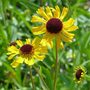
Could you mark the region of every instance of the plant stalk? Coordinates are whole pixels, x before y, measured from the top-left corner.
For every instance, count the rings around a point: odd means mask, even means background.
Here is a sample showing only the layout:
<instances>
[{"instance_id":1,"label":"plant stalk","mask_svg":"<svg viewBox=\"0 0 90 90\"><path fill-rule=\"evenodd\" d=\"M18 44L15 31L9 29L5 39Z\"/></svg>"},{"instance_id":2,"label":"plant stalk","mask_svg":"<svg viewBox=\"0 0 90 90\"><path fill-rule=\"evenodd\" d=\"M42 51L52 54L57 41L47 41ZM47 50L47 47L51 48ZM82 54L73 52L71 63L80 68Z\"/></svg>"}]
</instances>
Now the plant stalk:
<instances>
[{"instance_id":1,"label":"plant stalk","mask_svg":"<svg viewBox=\"0 0 90 90\"><path fill-rule=\"evenodd\" d=\"M58 52L57 43L57 39L56 42L56 47L55 45L56 49L56 57L55 66L55 70L54 83L54 88L52 89L56 90L57 78L57 72L58 60Z\"/></svg>"},{"instance_id":2,"label":"plant stalk","mask_svg":"<svg viewBox=\"0 0 90 90\"><path fill-rule=\"evenodd\" d=\"M32 90L35 90L34 80L33 80L31 68L30 69L30 74L32 85Z\"/></svg>"}]
</instances>

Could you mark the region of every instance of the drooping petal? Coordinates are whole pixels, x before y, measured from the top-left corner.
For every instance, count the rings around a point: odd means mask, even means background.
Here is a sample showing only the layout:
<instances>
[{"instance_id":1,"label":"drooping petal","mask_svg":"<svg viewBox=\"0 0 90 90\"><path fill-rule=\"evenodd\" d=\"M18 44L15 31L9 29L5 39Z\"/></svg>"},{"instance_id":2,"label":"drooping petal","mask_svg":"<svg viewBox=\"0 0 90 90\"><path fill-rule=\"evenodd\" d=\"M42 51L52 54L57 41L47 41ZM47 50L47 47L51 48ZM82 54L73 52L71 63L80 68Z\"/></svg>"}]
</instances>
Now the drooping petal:
<instances>
[{"instance_id":1,"label":"drooping petal","mask_svg":"<svg viewBox=\"0 0 90 90\"><path fill-rule=\"evenodd\" d=\"M75 35L64 30L63 29L62 34L65 35L67 37L74 37Z\"/></svg>"},{"instance_id":2,"label":"drooping petal","mask_svg":"<svg viewBox=\"0 0 90 90\"><path fill-rule=\"evenodd\" d=\"M43 37L43 39L47 40L46 41L46 45L47 45L52 48L53 46L52 39L53 41L54 35L55 34L51 34L47 32Z\"/></svg>"},{"instance_id":3,"label":"drooping petal","mask_svg":"<svg viewBox=\"0 0 90 90\"><path fill-rule=\"evenodd\" d=\"M56 39L58 49L59 48L63 48L64 47L62 41L61 42L61 37L58 35Z\"/></svg>"},{"instance_id":4,"label":"drooping petal","mask_svg":"<svg viewBox=\"0 0 90 90\"><path fill-rule=\"evenodd\" d=\"M72 18L71 18L65 22L63 22L63 26L64 28L68 28L72 26L74 24L75 20Z\"/></svg>"},{"instance_id":5,"label":"drooping petal","mask_svg":"<svg viewBox=\"0 0 90 90\"><path fill-rule=\"evenodd\" d=\"M14 60L11 64L12 67L14 68L18 67L20 63L19 63Z\"/></svg>"},{"instance_id":6,"label":"drooping petal","mask_svg":"<svg viewBox=\"0 0 90 90\"><path fill-rule=\"evenodd\" d=\"M19 63L23 63L24 59L25 58L23 58L19 56L20 57L17 57L15 61Z\"/></svg>"},{"instance_id":7,"label":"drooping petal","mask_svg":"<svg viewBox=\"0 0 90 90\"><path fill-rule=\"evenodd\" d=\"M65 37L67 36L61 35L61 39L65 42L72 42L72 39Z\"/></svg>"},{"instance_id":8,"label":"drooping petal","mask_svg":"<svg viewBox=\"0 0 90 90\"><path fill-rule=\"evenodd\" d=\"M44 19L49 20L49 19L48 15L44 12L44 8L42 7L40 7L37 12L37 14L38 14L44 18Z\"/></svg>"},{"instance_id":9,"label":"drooping petal","mask_svg":"<svg viewBox=\"0 0 90 90\"><path fill-rule=\"evenodd\" d=\"M72 26L65 31L69 31L68 32L74 31L78 29L78 26Z\"/></svg>"},{"instance_id":10,"label":"drooping petal","mask_svg":"<svg viewBox=\"0 0 90 90\"><path fill-rule=\"evenodd\" d=\"M29 60L27 59L25 59L25 63L29 65L33 65L36 61L35 62L34 58L33 58Z\"/></svg>"},{"instance_id":11,"label":"drooping petal","mask_svg":"<svg viewBox=\"0 0 90 90\"><path fill-rule=\"evenodd\" d=\"M68 8L64 7L61 14L60 19L61 20L63 20L64 19L68 12Z\"/></svg>"},{"instance_id":12,"label":"drooping petal","mask_svg":"<svg viewBox=\"0 0 90 90\"><path fill-rule=\"evenodd\" d=\"M40 25L42 26L34 27L32 29L33 34L37 35L45 33L46 31L45 25Z\"/></svg>"},{"instance_id":13,"label":"drooping petal","mask_svg":"<svg viewBox=\"0 0 90 90\"><path fill-rule=\"evenodd\" d=\"M41 18L38 16L34 15L33 17L32 15L32 20L30 21L35 22L47 23L46 22L46 20L42 18Z\"/></svg>"},{"instance_id":14,"label":"drooping petal","mask_svg":"<svg viewBox=\"0 0 90 90\"><path fill-rule=\"evenodd\" d=\"M33 57L35 57L35 59L42 61L44 60L45 56L46 55L37 55L37 54Z\"/></svg>"}]
</instances>

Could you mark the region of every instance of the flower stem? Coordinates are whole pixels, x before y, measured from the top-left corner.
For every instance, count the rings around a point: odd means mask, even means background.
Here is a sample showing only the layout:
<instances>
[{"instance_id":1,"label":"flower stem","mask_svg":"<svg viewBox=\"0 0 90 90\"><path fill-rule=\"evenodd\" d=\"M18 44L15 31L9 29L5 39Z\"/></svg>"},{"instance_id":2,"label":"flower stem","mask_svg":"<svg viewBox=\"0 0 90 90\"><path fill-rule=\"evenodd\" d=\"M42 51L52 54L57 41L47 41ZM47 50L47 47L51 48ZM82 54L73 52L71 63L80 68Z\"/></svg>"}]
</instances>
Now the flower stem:
<instances>
[{"instance_id":1,"label":"flower stem","mask_svg":"<svg viewBox=\"0 0 90 90\"><path fill-rule=\"evenodd\" d=\"M56 43L56 47L55 45L56 49L56 57L55 66L55 70L54 83L54 88L52 89L56 90L57 78L57 72L58 60L58 51L57 44L57 40Z\"/></svg>"},{"instance_id":2,"label":"flower stem","mask_svg":"<svg viewBox=\"0 0 90 90\"><path fill-rule=\"evenodd\" d=\"M31 68L30 69L30 74L32 85L32 90L35 90L34 80L33 80Z\"/></svg>"},{"instance_id":3,"label":"flower stem","mask_svg":"<svg viewBox=\"0 0 90 90\"><path fill-rule=\"evenodd\" d=\"M47 84L45 82L42 76L37 68L34 66L33 67L36 71L40 77L40 78L43 83L46 89L47 88L47 90L49 90L49 88L48 87ZM44 88L44 87L43 88ZM45 90L45 89L44 89Z\"/></svg>"}]
</instances>

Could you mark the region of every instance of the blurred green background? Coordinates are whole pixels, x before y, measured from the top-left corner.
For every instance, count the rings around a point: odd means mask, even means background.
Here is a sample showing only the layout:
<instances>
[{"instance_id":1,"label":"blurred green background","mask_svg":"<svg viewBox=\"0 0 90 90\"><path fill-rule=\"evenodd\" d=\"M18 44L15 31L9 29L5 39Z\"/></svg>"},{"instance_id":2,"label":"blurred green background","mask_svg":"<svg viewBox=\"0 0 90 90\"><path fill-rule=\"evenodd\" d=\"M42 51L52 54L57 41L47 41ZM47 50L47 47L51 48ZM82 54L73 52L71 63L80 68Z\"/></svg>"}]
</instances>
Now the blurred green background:
<instances>
[{"instance_id":1,"label":"blurred green background","mask_svg":"<svg viewBox=\"0 0 90 90\"><path fill-rule=\"evenodd\" d=\"M7 51L7 47L11 44L10 43L18 39L20 39L24 40L27 38L32 38L36 37L32 34L31 29L33 25L31 22L31 18L32 16L40 6L46 6L48 5L54 7L57 5L61 8L63 7L67 7L69 8L69 12L67 16L67 20L69 17L73 17L76 21L76 25L77 24L79 28L78 30L74 32L75 34L75 38L73 41L73 43L65 43L65 47L63 50L59 50L59 66L57 80L57 90L90 90L90 80L85 80L78 85L73 79L74 77L73 75L74 71L73 69L79 65L86 63L85 66L86 70L88 75L90 75L90 29L90 0L0 0L0 90L32 90L32 87L30 73L30 68L26 65L24 65L24 64L19 67L15 69L12 68L10 64L10 61L7 60L7 54L6 56ZM35 86L35 90L53 90L53 79L54 67L55 59L54 61L55 55L55 50L54 48L50 50L48 50L48 53L44 61L42 62L38 62L31 70L33 77Z\"/></svg>"}]
</instances>

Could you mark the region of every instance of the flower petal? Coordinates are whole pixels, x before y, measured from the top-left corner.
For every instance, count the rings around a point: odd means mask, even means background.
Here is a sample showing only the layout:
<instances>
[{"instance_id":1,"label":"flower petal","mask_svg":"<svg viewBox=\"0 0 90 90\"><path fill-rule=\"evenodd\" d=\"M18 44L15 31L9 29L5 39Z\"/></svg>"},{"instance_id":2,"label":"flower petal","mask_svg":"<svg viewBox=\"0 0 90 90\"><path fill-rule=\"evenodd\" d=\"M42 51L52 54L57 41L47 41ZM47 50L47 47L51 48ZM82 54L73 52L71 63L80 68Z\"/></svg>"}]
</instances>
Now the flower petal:
<instances>
[{"instance_id":1,"label":"flower petal","mask_svg":"<svg viewBox=\"0 0 90 90\"><path fill-rule=\"evenodd\" d=\"M33 27L32 30L33 34L37 35L45 33L46 31L45 25L41 25L43 26Z\"/></svg>"},{"instance_id":2,"label":"flower petal","mask_svg":"<svg viewBox=\"0 0 90 90\"><path fill-rule=\"evenodd\" d=\"M19 63L23 63L24 59L25 58L19 57L17 57L15 61Z\"/></svg>"},{"instance_id":3,"label":"flower petal","mask_svg":"<svg viewBox=\"0 0 90 90\"><path fill-rule=\"evenodd\" d=\"M53 10L53 13L55 18L59 18L60 16L60 8L57 6L55 6L55 10Z\"/></svg>"},{"instance_id":4,"label":"flower petal","mask_svg":"<svg viewBox=\"0 0 90 90\"><path fill-rule=\"evenodd\" d=\"M30 44L31 43L31 39L26 39L26 44Z\"/></svg>"},{"instance_id":5,"label":"flower petal","mask_svg":"<svg viewBox=\"0 0 90 90\"><path fill-rule=\"evenodd\" d=\"M41 7L40 7L37 12L37 14L38 14L47 20L49 20L49 18L46 13L45 13L43 8Z\"/></svg>"},{"instance_id":6,"label":"flower petal","mask_svg":"<svg viewBox=\"0 0 90 90\"><path fill-rule=\"evenodd\" d=\"M69 31L68 32L74 31L79 28L77 27L79 26L72 26L65 31Z\"/></svg>"},{"instance_id":7,"label":"flower petal","mask_svg":"<svg viewBox=\"0 0 90 90\"><path fill-rule=\"evenodd\" d=\"M66 32L68 31L63 30L62 33L64 35L67 37L74 37L75 35L71 33Z\"/></svg>"},{"instance_id":8,"label":"flower petal","mask_svg":"<svg viewBox=\"0 0 90 90\"><path fill-rule=\"evenodd\" d=\"M60 19L61 20L63 20L64 19L68 12L68 8L64 7L61 14Z\"/></svg>"},{"instance_id":9,"label":"flower petal","mask_svg":"<svg viewBox=\"0 0 90 90\"><path fill-rule=\"evenodd\" d=\"M45 56L46 55L35 55L35 57L34 55L35 59L42 61L44 60Z\"/></svg>"},{"instance_id":10,"label":"flower petal","mask_svg":"<svg viewBox=\"0 0 90 90\"><path fill-rule=\"evenodd\" d=\"M33 17L32 15L32 19L31 22L39 22L46 23L46 20L42 18L41 18L38 16L34 15Z\"/></svg>"},{"instance_id":11,"label":"flower petal","mask_svg":"<svg viewBox=\"0 0 90 90\"><path fill-rule=\"evenodd\" d=\"M51 17L53 16L51 10L49 6L47 6L46 9L46 13L49 18L53 18Z\"/></svg>"},{"instance_id":12,"label":"flower petal","mask_svg":"<svg viewBox=\"0 0 90 90\"><path fill-rule=\"evenodd\" d=\"M61 36L60 38L59 34L56 40L58 41L56 41L57 43L57 48L64 48L63 44L61 40Z\"/></svg>"},{"instance_id":13,"label":"flower petal","mask_svg":"<svg viewBox=\"0 0 90 90\"><path fill-rule=\"evenodd\" d=\"M27 59L25 59L25 63L29 65L32 65L36 62L33 58L29 60Z\"/></svg>"},{"instance_id":14,"label":"flower petal","mask_svg":"<svg viewBox=\"0 0 90 90\"><path fill-rule=\"evenodd\" d=\"M14 68L19 67L17 66L21 63L19 63L14 60L11 64L12 67Z\"/></svg>"},{"instance_id":15,"label":"flower petal","mask_svg":"<svg viewBox=\"0 0 90 90\"><path fill-rule=\"evenodd\" d=\"M74 24L75 20L72 18L69 19L69 20L63 23L63 27L65 28L69 28L70 27Z\"/></svg>"},{"instance_id":16,"label":"flower petal","mask_svg":"<svg viewBox=\"0 0 90 90\"><path fill-rule=\"evenodd\" d=\"M68 38L63 35L61 35L61 39L65 42L72 42L72 40Z\"/></svg>"},{"instance_id":17,"label":"flower petal","mask_svg":"<svg viewBox=\"0 0 90 90\"><path fill-rule=\"evenodd\" d=\"M53 45L52 41L55 35L54 34L50 34L47 32L43 37L43 39L47 40L46 41L46 45L47 45L52 48L53 46Z\"/></svg>"},{"instance_id":18,"label":"flower petal","mask_svg":"<svg viewBox=\"0 0 90 90\"><path fill-rule=\"evenodd\" d=\"M21 40L17 40L16 42L18 46L21 46L19 47L23 46L23 44Z\"/></svg>"},{"instance_id":19,"label":"flower petal","mask_svg":"<svg viewBox=\"0 0 90 90\"><path fill-rule=\"evenodd\" d=\"M38 37L37 37L33 39L32 44L33 46L37 46L37 48L40 43L41 39Z\"/></svg>"},{"instance_id":20,"label":"flower petal","mask_svg":"<svg viewBox=\"0 0 90 90\"><path fill-rule=\"evenodd\" d=\"M35 53L39 53L46 54L47 52L47 48L48 47L44 46L41 45L40 47L35 49Z\"/></svg>"},{"instance_id":21,"label":"flower petal","mask_svg":"<svg viewBox=\"0 0 90 90\"><path fill-rule=\"evenodd\" d=\"M14 46L9 46L7 50L8 50L9 53L7 53L8 55L16 53L14 54L17 54L19 53L19 50Z\"/></svg>"},{"instance_id":22,"label":"flower petal","mask_svg":"<svg viewBox=\"0 0 90 90\"><path fill-rule=\"evenodd\" d=\"M14 54L10 54L12 55L8 56L8 60L11 60L14 56L18 55L16 53Z\"/></svg>"}]
</instances>

